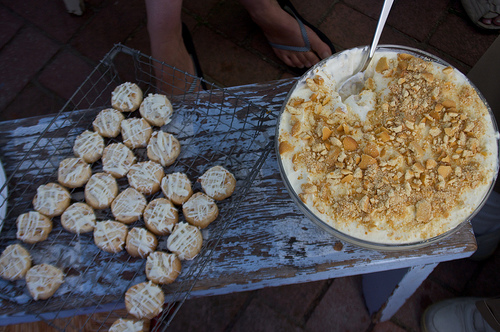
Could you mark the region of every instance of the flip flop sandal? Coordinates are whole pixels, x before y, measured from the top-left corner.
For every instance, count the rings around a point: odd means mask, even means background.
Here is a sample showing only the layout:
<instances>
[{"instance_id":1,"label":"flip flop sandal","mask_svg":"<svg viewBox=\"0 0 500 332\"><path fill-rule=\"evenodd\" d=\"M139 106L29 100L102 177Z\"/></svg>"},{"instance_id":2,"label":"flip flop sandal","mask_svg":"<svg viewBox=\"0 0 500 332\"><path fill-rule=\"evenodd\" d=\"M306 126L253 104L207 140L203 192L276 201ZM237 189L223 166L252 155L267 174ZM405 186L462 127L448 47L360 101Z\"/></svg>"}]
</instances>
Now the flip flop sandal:
<instances>
[{"instance_id":1,"label":"flip flop sandal","mask_svg":"<svg viewBox=\"0 0 500 332\"><path fill-rule=\"evenodd\" d=\"M198 79L196 79L192 82L190 87L186 93L193 93L196 88L199 82L203 90L207 90L207 86L203 79L203 74L195 48L191 34L187 26L182 22L182 37L187 50L192 59L195 69L195 74Z\"/></svg>"},{"instance_id":2,"label":"flip flop sandal","mask_svg":"<svg viewBox=\"0 0 500 332\"><path fill-rule=\"evenodd\" d=\"M500 0L461 0L463 6L467 14L473 23L478 26L485 29L496 30L500 29Z\"/></svg>"},{"instance_id":3,"label":"flip flop sandal","mask_svg":"<svg viewBox=\"0 0 500 332\"><path fill-rule=\"evenodd\" d=\"M336 53L335 48L330 40L324 33L301 17L295 8L289 0L277 0L280 7L295 18L299 25L300 29L305 45L300 47L294 46L283 45L274 43L269 43L271 47L284 50L298 52L307 52L312 51L308 35L307 36L306 26L313 30L324 43L328 45L332 53L332 54ZM289 67L292 71L299 75L303 74L310 68L305 68ZM317 56L321 59L321 57Z\"/></svg>"}]
</instances>

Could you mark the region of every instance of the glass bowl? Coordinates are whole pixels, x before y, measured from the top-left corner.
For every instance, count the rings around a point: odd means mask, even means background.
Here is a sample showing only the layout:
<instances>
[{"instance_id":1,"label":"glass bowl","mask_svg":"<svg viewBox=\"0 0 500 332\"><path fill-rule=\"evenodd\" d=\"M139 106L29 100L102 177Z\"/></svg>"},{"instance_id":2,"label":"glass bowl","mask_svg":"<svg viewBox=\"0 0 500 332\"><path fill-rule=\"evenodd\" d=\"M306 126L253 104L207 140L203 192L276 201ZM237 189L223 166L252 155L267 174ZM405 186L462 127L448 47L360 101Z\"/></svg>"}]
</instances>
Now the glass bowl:
<instances>
[{"instance_id":1,"label":"glass bowl","mask_svg":"<svg viewBox=\"0 0 500 332\"><path fill-rule=\"evenodd\" d=\"M357 59L346 66L345 62L337 67L338 71L332 76L337 82L342 81L350 75L362 57L368 46L364 46L346 50L335 54L328 58L323 60L311 68L301 77L297 81L289 92L281 108L278 118L276 129L275 142L275 146L280 173L289 194L294 202L304 214L315 224L337 238L344 241L363 248L386 251L408 250L423 247L440 241L448 237L463 227L465 223L471 220L483 206L492 190L498 173L499 134L497 125L492 111L484 97L472 83L461 73L455 68L456 73L464 78L476 91L488 110L496 138L496 155L495 170L488 189L484 194L479 204L474 211L452 228L439 235L423 240L393 243L379 242L364 239L360 237L356 237L339 230L324 221L317 215L312 210L309 206L302 202L288 177L279 152L279 140L283 114L290 99L297 88L303 86L308 78L313 78L316 72L325 68L325 64L332 64L332 62L345 60L348 52L354 52ZM446 67L451 65L436 56L420 50L408 47L395 45L381 45L377 48L377 52L389 52L406 53L425 60L437 63Z\"/></svg>"}]
</instances>

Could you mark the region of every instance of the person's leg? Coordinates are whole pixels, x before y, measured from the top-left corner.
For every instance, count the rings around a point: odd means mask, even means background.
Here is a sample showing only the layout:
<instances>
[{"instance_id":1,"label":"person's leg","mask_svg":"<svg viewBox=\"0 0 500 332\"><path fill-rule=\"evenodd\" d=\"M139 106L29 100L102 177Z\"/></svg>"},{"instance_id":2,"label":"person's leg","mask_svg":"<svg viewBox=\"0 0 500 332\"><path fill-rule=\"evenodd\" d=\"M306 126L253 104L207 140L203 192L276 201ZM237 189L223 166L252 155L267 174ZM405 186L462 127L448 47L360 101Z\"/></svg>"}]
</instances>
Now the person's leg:
<instances>
[{"instance_id":1,"label":"person's leg","mask_svg":"<svg viewBox=\"0 0 500 332\"><path fill-rule=\"evenodd\" d=\"M146 0L147 16L147 26L150 39L152 57L184 72L195 75L195 68L192 59L188 53L182 37L182 23L181 18L182 0ZM169 68L165 67L155 66L156 76L165 83L157 86L166 93L180 94L184 92L186 88L186 77L180 75Z\"/></svg>"},{"instance_id":2,"label":"person's leg","mask_svg":"<svg viewBox=\"0 0 500 332\"><path fill-rule=\"evenodd\" d=\"M282 9L276 0L240 0L240 2L246 9L249 13L253 21L259 26L270 43L299 47L305 45L299 25L296 19L288 13ZM305 28L311 45L311 51L305 52L300 52L273 48L276 55L287 65L291 67L306 68L310 67L318 62L322 59L331 55L330 47L325 43L308 27Z\"/></svg>"}]
</instances>

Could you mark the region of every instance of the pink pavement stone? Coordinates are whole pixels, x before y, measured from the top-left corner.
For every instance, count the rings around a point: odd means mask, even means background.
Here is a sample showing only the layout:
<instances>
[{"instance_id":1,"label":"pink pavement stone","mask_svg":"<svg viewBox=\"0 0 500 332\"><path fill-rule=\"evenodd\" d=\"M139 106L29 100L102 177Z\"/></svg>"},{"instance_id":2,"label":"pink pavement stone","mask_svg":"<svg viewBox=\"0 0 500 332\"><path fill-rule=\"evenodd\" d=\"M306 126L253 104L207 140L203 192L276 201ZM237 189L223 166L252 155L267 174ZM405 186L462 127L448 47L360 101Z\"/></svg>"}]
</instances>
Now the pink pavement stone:
<instances>
[{"instance_id":1,"label":"pink pavement stone","mask_svg":"<svg viewBox=\"0 0 500 332\"><path fill-rule=\"evenodd\" d=\"M390 321L386 321L386 322L379 323L374 326L372 330L372 332L403 332L407 331L403 328Z\"/></svg>"},{"instance_id":2,"label":"pink pavement stone","mask_svg":"<svg viewBox=\"0 0 500 332\"><path fill-rule=\"evenodd\" d=\"M0 7L0 49L10 40L11 40L23 25L24 24L23 20L14 14L4 7Z\"/></svg>"},{"instance_id":3,"label":"pink pavement stone","mask_svg":"<svg viewBox=\"0 0 500 332\"><path fill-rule=\"evenodd\" d=\"M498 247L494 254L486 260L479 263L480 267L476 270L480 272L478 274L467 286L465 293L468 296L491 297L498 297L500 294L500 268L499 270L500 262L500 247Z\"/></svg>"},{"instance_id":4,"label":"pink pavement stone","mask_svg":"<svg viewBox=\"0 0 500 332\"><path fill-rule=\"evenodd\" d=\"M306 324L307 331L365 331L369 326L371 321L364 303L364 298L362 294L361 281L359 277L346 277L335 279L310 317Z\"/></svg>"},{"instance_id":5,"label":"pink pavement stone","mask_svg":"<svg viewBox=\"0 0 500 332\"><path fill-rule=\"evenodd\" d=\"M235 43L243 43L245 40L257 27L244 7L237 1L228 1L218 4L208 17L208 23Z\"/></svg>"},{"instance_id":6,"label":"pink pavement stone","mask_svg":"<svg viewBox=\"0 0 500 332\"><path fill-rule=\"evenodd\" d=\"M201 1L187 0L183 2L183 8L192 13L204 19L206 19L209 14L212 10L217 10L218 3L225 2L222 0L207 0Z\"/></svg>"},{"instance_id":7,"label":"pink pavement stone","mask_svg":"<svg viewBox=\"0 0 500 332\"><path fill-rule=\"evenodd\" d=\"M467 284L474 274L479 264L469 259L463 259L459 260L451 261L441 263L437 266L429 276L428 279L436 281L442 284L445 284L456 292L461 293L464 289Z\"/></svg>"},{"instance_id":8,"label":"pink pavement stone","mask_svg":"<svg viewBox=\"0 0 500 332\"><path fill-rule=\"evenodd\" d=\"M18 32L13 40L0 51L0 71L2 74L0 77L0 109L5 108L9 102L15 98L16 96L56 52L58 48L56 44L32 27L26 27Z\"/></svg>"}]
</instances>

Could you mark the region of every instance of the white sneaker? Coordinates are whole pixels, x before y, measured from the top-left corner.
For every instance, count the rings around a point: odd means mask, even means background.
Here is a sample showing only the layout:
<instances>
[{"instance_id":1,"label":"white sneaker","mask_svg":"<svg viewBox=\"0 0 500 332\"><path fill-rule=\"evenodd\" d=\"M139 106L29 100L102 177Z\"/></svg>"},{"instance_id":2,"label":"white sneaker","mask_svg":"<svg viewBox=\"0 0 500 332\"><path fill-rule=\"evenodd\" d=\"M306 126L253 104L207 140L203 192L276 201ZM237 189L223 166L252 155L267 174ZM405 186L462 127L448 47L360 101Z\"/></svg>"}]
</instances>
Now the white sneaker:
<instances>
[{"instance_id":1,"label":"white sneaker","mask_svg":"<svg viewBox=\"0 0 500 332\"><path fill-rule=\"evenodd\" d=\"M425 311L422 317L421 323L423 332L477 332L481 331L488 332L495 332L495 330L485 321L475 305L476 301L481 300L481 298L466 297L462 298L456 298L442 301L429 306Z\"/></svg>"}]
</instances>

